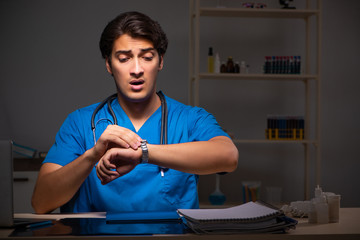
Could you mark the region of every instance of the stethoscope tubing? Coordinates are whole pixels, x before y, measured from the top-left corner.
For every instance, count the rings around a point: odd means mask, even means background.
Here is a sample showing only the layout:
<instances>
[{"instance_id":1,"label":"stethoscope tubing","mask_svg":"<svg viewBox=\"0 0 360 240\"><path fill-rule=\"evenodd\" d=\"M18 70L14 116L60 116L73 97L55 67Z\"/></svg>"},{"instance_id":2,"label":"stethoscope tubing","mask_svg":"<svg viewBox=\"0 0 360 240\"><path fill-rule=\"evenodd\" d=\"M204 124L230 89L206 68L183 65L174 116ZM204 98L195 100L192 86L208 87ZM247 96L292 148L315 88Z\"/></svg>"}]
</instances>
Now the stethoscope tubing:
<instances>
[{"instance_id":1,"label":"stethoscope tubing","mask_svg":"<svg viewBox=\"0 0 360 240\"><path fill-rule=\"evenodd\" d=\"M111 106L111 101L116 98L117 98L117 93L115 93L108 97L99 104L94 111L91 118L91 129L93 133L94 140L94 144L96 144L96 139L95 132L96 126L95 121L95 117L96 115L105 104L107 104L110 113L114 121L113 124L117 126L117 118ZM161 103L161 109L162 113L161 118L161 127L160 144L167 144L168 140L167 139L167 117L168 119L167 105L164 94L163 95L162 91L158 91L157 94L159 96Z\"/></svg>"}]
</instances>

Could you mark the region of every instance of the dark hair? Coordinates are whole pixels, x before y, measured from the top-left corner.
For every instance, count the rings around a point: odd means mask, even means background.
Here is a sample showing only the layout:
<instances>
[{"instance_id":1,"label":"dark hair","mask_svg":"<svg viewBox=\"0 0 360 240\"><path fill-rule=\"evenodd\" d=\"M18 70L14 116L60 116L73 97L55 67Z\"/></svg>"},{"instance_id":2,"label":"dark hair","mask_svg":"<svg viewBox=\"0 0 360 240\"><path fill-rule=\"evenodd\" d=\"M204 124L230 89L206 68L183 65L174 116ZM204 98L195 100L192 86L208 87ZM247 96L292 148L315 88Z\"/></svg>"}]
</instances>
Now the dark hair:
<instances>
[{"instance_id":1,"label":"dark hair","mask_svg":"<svg viewBox=\"0 0 360 240\"><path fill-rule=\"evenodd\" d=\"M119 38L121 35L126 34L134 38L143 38L152 42L159 55L163 56L167 50L168 40L166 35L159 24L146 15L138 12L126 12L121 14L111 21L107 25L103 31L100 40L99 44L102 56L104 59L108 58L109 60L112 51L113 45L115 40Z\"/></svg>"}]
</instances>

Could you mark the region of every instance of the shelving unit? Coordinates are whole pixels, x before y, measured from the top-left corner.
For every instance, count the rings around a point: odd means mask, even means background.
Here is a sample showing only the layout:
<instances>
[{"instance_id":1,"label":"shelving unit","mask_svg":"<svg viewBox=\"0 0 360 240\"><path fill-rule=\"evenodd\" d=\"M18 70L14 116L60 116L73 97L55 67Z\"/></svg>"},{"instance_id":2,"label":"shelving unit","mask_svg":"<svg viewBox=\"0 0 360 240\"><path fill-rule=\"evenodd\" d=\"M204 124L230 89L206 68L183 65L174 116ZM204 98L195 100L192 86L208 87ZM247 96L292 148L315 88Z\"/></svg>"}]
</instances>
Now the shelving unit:
<instances>
[{"instance_id":1,"label":"shelving unit","mask_svg":"<svg viewBox=\"0 0 360 240\"><path fill-rule=\"evenodd\" d=\"M310 160L312 154L310 150L311 145L315 148L315 154L314 158L316 162L315 177L315 184L320 184L321 161L320 154L320 87L321 71L320 67L321 57L321 0L316 0L316 8L311 8L311 0L306 0L306 9L271 9L265 8L261 9L251 8L202 7L199 0L190 0L190 28L189 61L189 102L191 105L200 106L200 81L215 80L254 81L254 85L257 80L266 81L300 81L304 82L305 90L305 139L301 140L274 140L260 139L234 139L235 144L274 144L295 143L304 145L304 191L305 199L310 199ZM200 17L229 18L262 18L267 19L271 18L284 19L302 19L305 23L305 47L306 51L302 61L302 65L305 71L300 74L249 74L225 73L216 74L214 73L200 72L200 61L206 58L200 58L200 47L201 43L200 34ZM316 19L316 62L311 63L310 50L312 30L310 20L314 15ZM316 106L315 117L311 117L311 105ZM310 66L315 66L315 74L310 74ZM315 122L311 124L310 119L314 119ZM312 86L310 82L316 82ZM315 85L316 90L311 89ZM309 126L315 126L312 130ZM311 140L308 136L314 136ZM315 96L311 95L315 92Z\"/></svg>"}]
</instances>

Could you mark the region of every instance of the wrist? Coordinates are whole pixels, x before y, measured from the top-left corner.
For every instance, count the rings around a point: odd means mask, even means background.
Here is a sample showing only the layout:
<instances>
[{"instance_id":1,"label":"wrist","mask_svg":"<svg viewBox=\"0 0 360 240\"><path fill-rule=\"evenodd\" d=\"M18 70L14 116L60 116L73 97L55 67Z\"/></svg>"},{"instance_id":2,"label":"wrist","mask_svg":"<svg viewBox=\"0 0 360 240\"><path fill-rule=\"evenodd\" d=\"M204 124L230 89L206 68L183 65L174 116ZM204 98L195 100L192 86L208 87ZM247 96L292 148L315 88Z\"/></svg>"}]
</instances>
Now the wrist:
<instances>
[{"instance_id":1,"label":"wrist","mask_svg":"<svg viewBox=\"0 0 360 240\"><path fill-rule=\"evenodd\" d=\"M100 159L102 156L96 153L97 152L93 149L95 148L92 148L88 150L84 153L84 157L86 158L95 165Z\"/></svg>"},{"instance_id":2,"label":"wrist","mask_svg":"<svg viewBox=\"0 0 360 240\"><path fill-rule=\"evenodd\" d=\"M141 142L141 146L140 146L142 153L140 160L140 163L148 163L149 159L149 153L148 149L147 142L146 140L142 140Z\"/></svg>"}]
</instances>

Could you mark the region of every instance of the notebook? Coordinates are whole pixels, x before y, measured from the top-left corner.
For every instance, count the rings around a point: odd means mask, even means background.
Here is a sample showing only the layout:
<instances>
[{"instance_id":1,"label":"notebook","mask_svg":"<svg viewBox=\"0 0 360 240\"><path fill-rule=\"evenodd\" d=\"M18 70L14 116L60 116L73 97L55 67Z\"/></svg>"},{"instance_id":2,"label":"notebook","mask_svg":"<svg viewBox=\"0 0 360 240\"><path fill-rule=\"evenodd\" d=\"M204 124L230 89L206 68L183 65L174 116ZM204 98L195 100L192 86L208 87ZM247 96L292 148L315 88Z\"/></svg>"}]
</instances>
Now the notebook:
<instances>
[{"instance_id":1,"label":"notebook","mask_svg":"<svg viewBox=\"0 0 360 240\"><path fill-rule=\"evenodd\" d=\"M280 212L276 209L271 208L255 202L249 202L238 206L222 209L178 209L179 214L185 217L185 218L194 222L204 222L215 221L219 222L224 221L249 222L253 222L262 221L271 218L280 214Z\"/></svg>"},{"instance_id":2,"label":"notebook","mask_svg":"<svg viewBox=\"0 0 360 240\"><path fill-rule=\"evenodd\" d=\"M42 219L14 218L13 197L13 159L12 155L13 151L12 150L13 143L9 140L0 140L0 161L1 165L0 170L0 190L1 194L0 201L0 227L12 227L28 225L43 222L48 220Z\"/></svg>"},{"instance_id":3,"label":"notebook","mask_svg":"<svg viewBox=\"0 0 360 240\"><path fill-rule=\"evenodd\" d=\"M187 226L196 233L201 234L226 234L250 232L252 233L257 232L276 233L289 231L287 230L294 228L297 223L295 220L288 218L279 211L275 209L256 202L250 202L234 207L222 209L179 209L178 212L185 220Z\"/></svg>"}]
</instances>

